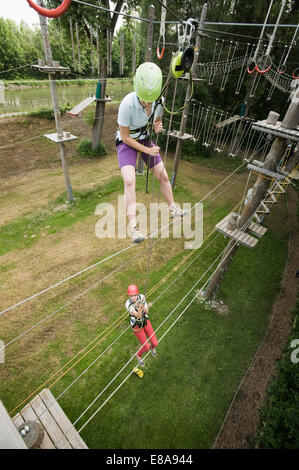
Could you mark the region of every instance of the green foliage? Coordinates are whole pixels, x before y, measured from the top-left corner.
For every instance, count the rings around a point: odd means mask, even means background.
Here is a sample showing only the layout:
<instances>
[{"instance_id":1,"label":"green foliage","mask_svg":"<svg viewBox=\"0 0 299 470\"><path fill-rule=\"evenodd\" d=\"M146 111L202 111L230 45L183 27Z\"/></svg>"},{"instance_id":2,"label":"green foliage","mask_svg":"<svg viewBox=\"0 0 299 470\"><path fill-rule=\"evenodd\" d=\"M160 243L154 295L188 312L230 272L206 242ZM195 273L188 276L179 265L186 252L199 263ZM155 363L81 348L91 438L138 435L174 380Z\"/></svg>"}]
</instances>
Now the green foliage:
<instances>
[{"instance_id":1,"label":"green foliage","mask_svg":"<svg viewBox=\"0 0 299 470\"><path fill-rule=\"evenodd\" d=\"M107 153L105 145L101 142L93 149L91 140L88 138L84 138L82 139L81 139L79 145L78 143L77 149L81 157L98 157L106 155Z\"/></svg>"},{"instance_id":2,"label":"green foliage","mask_svg":"<svg viewBox=\"0 0 299 470\"><path fill-rule=\"evenodd\" d=\"M299 437L298 433L299 423L299 392L298 388L299 378L299 364L291 361L291 355L294 349L291 346L292 339L299 339L299 299L293 313L293 331L284 350L281 361L277 365L276 377L272 382L269 388L266 402L262 408L260 416L260 422L255 440L259 448L276 449L297 449L299 445Z\"/></svg>"},{"instance_id":3,"label":"green foliage","mask_svg":"<svg viewBox=\"0 0 299 470\"><path fill-rule=\"evenodd\" d=\"M55 119L54 115L54 111L53 108L49 109L50 108L42 108L38 110L28 113L29 116L38 117L50 120L54 120ZM64 114L71 109L71 107L68 103L66 105L62 106L61 105L60 112L62 116Z\"/></svg>"}]
</instances>

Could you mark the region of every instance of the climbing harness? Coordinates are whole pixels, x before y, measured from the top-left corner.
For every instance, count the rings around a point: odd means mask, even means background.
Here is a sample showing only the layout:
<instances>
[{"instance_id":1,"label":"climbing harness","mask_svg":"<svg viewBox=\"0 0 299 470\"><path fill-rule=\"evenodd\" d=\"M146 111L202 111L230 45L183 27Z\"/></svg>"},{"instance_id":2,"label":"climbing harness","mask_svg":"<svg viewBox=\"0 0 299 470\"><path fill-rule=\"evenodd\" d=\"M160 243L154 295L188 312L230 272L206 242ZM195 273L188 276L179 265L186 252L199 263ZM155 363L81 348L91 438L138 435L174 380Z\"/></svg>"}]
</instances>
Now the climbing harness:
<instances>
[{"instance_id":1,"label":"climbing harness","mask_svg":"<svg viewBox=\"0 0 299 470\"><path fill-rule=\"evenodd\" d=\"M60 16L66 12L70 5L71 4L71 0L63 0L62 4L56 8L51 10L45 8L38 5L32 0L27 0L29 6L36 10L38 13L44 16L51 18L55 18Z\"/></svg>"},{"instance_id":2,"label":"climbing harness","mask_svg":"<svg viewBox=\"0 0 299 470\"><path fill-rule=\"evenodd\" d=\"M138 298L136 302L129 301L129 303L128 307L134 305L134 308L137 313L141 307L142 308L142 312L140 318L136 318L136 316L130 313L130 325L131 329L135 332L139 332L141 329L147 325L147 321L148 317L146 313L145 313L143 309L145 304L145 300L143 301L140 296L140 294L138 294ZM135 329L136 325L138 328L138 330Z\"/></svg>"}]
</instances>

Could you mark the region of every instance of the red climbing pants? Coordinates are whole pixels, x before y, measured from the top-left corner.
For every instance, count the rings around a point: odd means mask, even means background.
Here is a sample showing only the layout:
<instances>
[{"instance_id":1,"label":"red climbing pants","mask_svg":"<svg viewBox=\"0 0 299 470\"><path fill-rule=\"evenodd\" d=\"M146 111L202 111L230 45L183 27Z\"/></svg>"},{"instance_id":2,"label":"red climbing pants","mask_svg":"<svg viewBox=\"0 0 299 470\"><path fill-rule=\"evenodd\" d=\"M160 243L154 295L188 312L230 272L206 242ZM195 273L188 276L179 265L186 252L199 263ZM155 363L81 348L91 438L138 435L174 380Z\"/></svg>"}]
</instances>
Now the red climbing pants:
<instances>
[{"instance_id":1,"label":"red climbing pants","mask_svg":"<svg viewBox=\"0 0 299 470\"><path fill-rule=\"evenodd\" d=\"M134 331L139 328L136 325L133 330L135 335L138 339L142 346L143 346L137 354L140 359L142 355L145 352L150 350L150 346L147 340L147 336L150 340L152 347L153 348L157 347L158 343L157 339L155 335L150 321L148 319L147 321L147 325L144 327L139 331Z\"/></svg>"}]
</instances>

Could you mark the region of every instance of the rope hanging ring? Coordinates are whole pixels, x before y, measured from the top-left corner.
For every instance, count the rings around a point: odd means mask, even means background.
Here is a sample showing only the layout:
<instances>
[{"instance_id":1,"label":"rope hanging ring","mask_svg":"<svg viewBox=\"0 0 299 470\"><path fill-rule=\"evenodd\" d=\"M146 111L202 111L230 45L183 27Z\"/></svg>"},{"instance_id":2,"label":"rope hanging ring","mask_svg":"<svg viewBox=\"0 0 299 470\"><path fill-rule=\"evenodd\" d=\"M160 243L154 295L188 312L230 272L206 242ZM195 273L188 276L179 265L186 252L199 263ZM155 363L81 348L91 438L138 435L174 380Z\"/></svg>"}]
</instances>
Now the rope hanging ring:
<instances>
[{"instance_id":1,"label":"rope hanging ring","mask_svg":"<svg viewBox=\"0 0 299 470\"><path fill-rule=\"evenodd\" d=\"M286 69L286 65L284 64L283 64L277 69L277 73L281 75L284 73L285 73Z\"/></svg>"},{"instance_id":2,"label":"rope hanging ring","mask_svg":"<svg viewBox=\"0 0 299 470\"><path fill-rule=\"evenodd\" d=\"M249 74L253 74L256 70L256 66L257 67L255 59L251 58L250 58L247 65L247 71ZM252 69L250 68L251 64L254 64L254 67Z\"/></svg>"},{"instance_id":3,"label":"rope hanging ring","mask_svg":"<svg viewBox=\"0 0 299 470\"><path fill-rule=\"evenodd\" d=\"M298 73L299 69L299 68L297 68L293 71L292 75L292 79L299 79Z\"/></svg>"},{"instance_id":4,"label":"rope hanging ring","mask_svg":"<svg viewBox=\"0 0 299 470\"><path fill-rule=\"evenodd\" d=\"M165 51L165 37L163 34L162 38L163 42L162 40L162 50L160 54L159 44L160 46L160 40L161 36L160 35L157 47L157 58L161 60L163 58Z\"/></svg>"},{"instance_id":5,"label":"rope hanging ring","mask_svg":"<svg viewBox=\"0 0 299 470\"><path fill-rule=\"evenodd\" d=\"M27 0L29 6L36 10L38 13L44 16L51 18L55 18L60 16L66 12L69 7L71 3L71 0L63 0L62 4L56 8L51 10L44 8L39 5L38 5L32 0Z\"/></svg>"},{"instance_id":6,"label":"rope hanging ring","mask_svg":"<svg viewBox=\"0 0 299 470\"><path fill-rule=\"evenodd\" d=\"M256 69L258 73L263 74L267 73L270 69L272 66L272 61L270 56L268 55L262 55L257 61ZM263 67L262 71L261 68L261 67Z\"/></svg>"},{"instance_id":7,"label":"rope hanging ring","mask_svg":"<svg viewBox=\"0 0 299 470\"><path fill-rule=\"evenodd\" d=\"M165 30L166 10L166 5L167 1L165 0L163 0L163 5L161 10L161 14L160 33L157 48L157 56L160 61L163 58L165 50ZM161 54L159 48L160 42L161 36L163 40L163 44Z\"/></svg>"}]
</instances>

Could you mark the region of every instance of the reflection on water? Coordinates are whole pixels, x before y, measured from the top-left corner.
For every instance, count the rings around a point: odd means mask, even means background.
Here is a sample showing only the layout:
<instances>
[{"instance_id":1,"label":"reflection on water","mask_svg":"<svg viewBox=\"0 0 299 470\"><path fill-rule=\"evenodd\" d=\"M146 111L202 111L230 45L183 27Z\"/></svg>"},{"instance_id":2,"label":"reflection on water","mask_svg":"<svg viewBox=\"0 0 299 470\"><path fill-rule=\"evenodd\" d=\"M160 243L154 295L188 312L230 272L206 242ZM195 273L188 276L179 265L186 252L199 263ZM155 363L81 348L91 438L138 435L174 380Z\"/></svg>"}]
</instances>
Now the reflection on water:
<instances>
[{"instance_id":1,"label":"reflection on water","mask_svg":"<svg viewBox=\"0 0 299 470\"><path fill-rule=\"evenodd\" d=\"M29 112L43 108L52 108L52 101L49 87L41 88L34 88L11 90L4 88L0 81L0 114L19 112ZM95 95L96 89L96 83L93 85L79 86L75 85L69 86L63 86L57 87L58 98L60 107L69 103L72 107L79 103L85 98L92 95ZM124 82L109 84L108 81L107 88L107 94L109 94L113 100L121 100L128 92L132 91L132 84L129 82Z\"/></svg>"}]
</instances>

